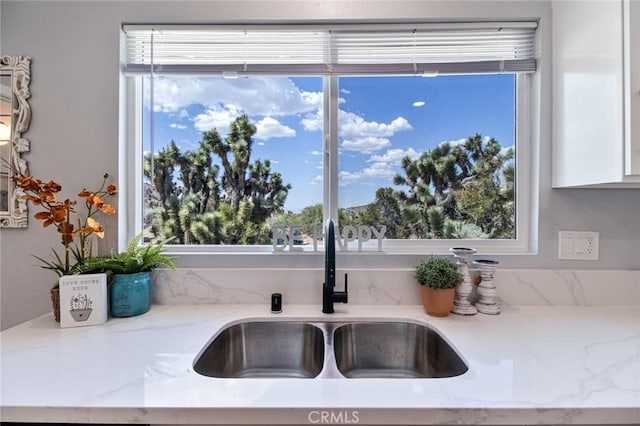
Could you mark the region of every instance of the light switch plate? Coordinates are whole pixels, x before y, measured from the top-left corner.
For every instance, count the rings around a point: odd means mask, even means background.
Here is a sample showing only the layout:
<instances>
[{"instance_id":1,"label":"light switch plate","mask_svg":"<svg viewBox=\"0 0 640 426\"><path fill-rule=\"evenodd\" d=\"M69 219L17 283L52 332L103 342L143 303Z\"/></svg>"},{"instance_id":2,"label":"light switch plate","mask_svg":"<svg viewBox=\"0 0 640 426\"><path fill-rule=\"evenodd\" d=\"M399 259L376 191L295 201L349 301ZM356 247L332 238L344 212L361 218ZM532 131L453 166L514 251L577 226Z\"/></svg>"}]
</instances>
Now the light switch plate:
<instances>
[{"instance_id":1,"label":"light switch plate","mask_svg":"<svg viewBox=\"0 0 640 426\"><path fill-rule=\"evenodd\" d=\"M563 260L598 260L599 254L599 232L587 231L559 231L559 242L558 259Z\"/></svg>"}]
</instances>

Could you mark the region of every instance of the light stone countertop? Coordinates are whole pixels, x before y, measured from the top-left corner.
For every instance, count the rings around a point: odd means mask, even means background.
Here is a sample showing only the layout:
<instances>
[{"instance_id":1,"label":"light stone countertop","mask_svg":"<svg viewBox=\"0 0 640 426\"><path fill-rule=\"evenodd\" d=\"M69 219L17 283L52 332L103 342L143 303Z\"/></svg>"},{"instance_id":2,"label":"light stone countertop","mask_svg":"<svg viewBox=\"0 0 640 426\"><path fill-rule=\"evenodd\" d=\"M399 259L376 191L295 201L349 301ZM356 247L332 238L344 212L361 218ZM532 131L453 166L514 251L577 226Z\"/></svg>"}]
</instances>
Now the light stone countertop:
<instances>
[{"instance_id":1,"label":"light stone countertop","mask_svg":"<svg viewBox=\"0 0 640 426\"><path fill-rule=\"evenodd\" d=\"M239 424L313 424L325 412L347 424L571 424L640 424L640 310L638 306L558 307L505 307L501 315L428 317L419 306L384 306L336 305L336 315L323 315L317 305L285 305L283 314L273 315L263 305L154 305L149 313L134 318L112 319L102 326L61 329L48 314L0 333L0 417L1 421L64 422ZM202 347L225 325L242 319L262 319L326 321L403 319L428 323L439 331L456 348L470 368L461 376L443 379L218 379L197 375L191 365Z\"/></svg>"}]
</instances>

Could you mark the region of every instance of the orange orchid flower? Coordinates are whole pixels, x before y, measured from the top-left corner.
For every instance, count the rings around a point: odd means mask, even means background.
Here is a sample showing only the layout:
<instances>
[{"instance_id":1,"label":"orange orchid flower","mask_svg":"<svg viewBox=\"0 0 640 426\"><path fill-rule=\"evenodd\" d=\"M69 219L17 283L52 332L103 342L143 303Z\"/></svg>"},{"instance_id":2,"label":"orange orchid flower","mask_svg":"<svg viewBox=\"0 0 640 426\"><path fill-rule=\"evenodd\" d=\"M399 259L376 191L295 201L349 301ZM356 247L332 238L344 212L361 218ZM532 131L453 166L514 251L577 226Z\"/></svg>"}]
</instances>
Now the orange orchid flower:
<instances>
[{"instance_id":1,"label":"orange orchid flower","mask_svg":"<svg viewBox=\"0 0 640 426\"><path fill-rule=\"evenodd\" d=\"M110 204L103 204L101 208L100 206L100 211L105 214L110 215L112 215L116 213L116 211L115 207Z\"/></svg>"},{"instance_id":2,"label":"orange orchid flower","mask_svg":"<svg viewBox=\"0 0 640 426\"><path fill-rule=\"evenodd\" d=\"M104 230L102 226L102 225L92 218L87 218L87 227L82 230L81 232L85 234L89 234L94 233L100 238L104 238Z\"/></svg>"},{"instance_id":3,"label":"orange orchid flower","mask_svg":"<svg viewBox=\"0 0 640 426\"><path fill-rule=\"evenodd\" d=\"M64 222L58 225L58 232L61 234L62 242L66 247L74 241L74 225L70 223Z\"/></svg>"},{"instance_id":4,"label":"orange orchid flower","mask_svg":"<svg viewBox=\"0 0 640 426\"><path fill-rule=\"evenodd\" d=\"M35 205L41 205L42 203L41 199L38 197L31 195L23 195L22 198L30 201Z\"/></svg>"},{"instance_id":5,"label":"orange orchid flower","mask_svg":"<svg viewBox=\"0 0 640 426\"><path fill-rule=\"evenodd\" d=\"M50 212L45 211L43 212L39 212L34 215L34 218L39 219L44 221L43 223L43 227L47 227L53 223L54 223L52 216Z\"/></svg>"},{"instance_id":6,"label":"orange orchid flower","mask_svg":"<svg viewBox=\"0 0 640 426\"><path fill-rule=\"evenodd\" d=\"M94 205L98 208L100 208L102 207L104 203L100 197L95 195L89 198L88 200L89 204L93 204Z\"/></svg>"},{"instance_id":7,"label":"orange orchid flower","mask_svg":"<svg viewBox=\"0 0 640 426\"><path fill-rule=\"evenodd\" d=\"M47 203L52 203L56 202L56 197L54 192L48 191L42 191L38 193L38 197L42 202Z\"/></svg>"},{"instance_id":8,"label":"orange orchid flower","mask_svg":"<svg viewBox=\"0 0 640 426\"><path fill-rule=\"evenodd\" d=\"M60 276L74 273L77 267L83 264L87 256L91 256L90 252L85 251L86 238L91 234L95 234L100 238L104 238L105 232L103 226L92 217L98 213L109 215L115 214L116 210L114 206L105 202L103 198L114 195L118 193L116 185L110 184L105 187L109 175L104 173L102 185L96 192L85 189L77 195L84 199L87 210L85 217L77 219L77 227L72 223L71 214L76 212L74 208L78 202L74 200L66 199L62 201L58 201L56 194L62 190L62 186L53 180L45 182L32 176L15 175L11 178L16 182L16 186L22 189L24 193L21 198L31 202L35 206L40 206L43 210L34 214L34 218L42 221L44 228L54 225L61 236L61 241L64 247L64 253L62 257L55 253L54 261L50 263L45 261L45 268L53 270ZM76 246L72 247L77 233L79 237ZM72 254L75 259L73 264L71 260Z\"/></svg>"},{"instance_id":9,"label":"orange orchid flower","mask_svg":"<svg viewBox=\"0 0 640 426\"><path fill-rule=\"evenodd\" d=\"M19 187L34 192L39 191L42 181L31 176L16 176L15 179Z\"/></svg>"},{"instance_id":10,"label":"orange orchid flower","mask_svg":"<svg viewBox=\"0 0 640 426\"><path fill-rule=\"evenodd\" d=\"M52 180L49 181L49 182L42 186L42 188L46 191L54 193L60 192L62 190L62 186Z\"/></svg>"},{"instance_id":11,"label":"orange orchid flower","mask_svg":"<svg viewBox=\"0 0 640 426\"><path fill-rule=\"evenodd\" d=\"M63 222L67 220L68 212L71 211L71 210L68 204L59 204L61 205L52 206L50 211L52 217L55 222L59 223Z\"/></svg>"}]
</instances>

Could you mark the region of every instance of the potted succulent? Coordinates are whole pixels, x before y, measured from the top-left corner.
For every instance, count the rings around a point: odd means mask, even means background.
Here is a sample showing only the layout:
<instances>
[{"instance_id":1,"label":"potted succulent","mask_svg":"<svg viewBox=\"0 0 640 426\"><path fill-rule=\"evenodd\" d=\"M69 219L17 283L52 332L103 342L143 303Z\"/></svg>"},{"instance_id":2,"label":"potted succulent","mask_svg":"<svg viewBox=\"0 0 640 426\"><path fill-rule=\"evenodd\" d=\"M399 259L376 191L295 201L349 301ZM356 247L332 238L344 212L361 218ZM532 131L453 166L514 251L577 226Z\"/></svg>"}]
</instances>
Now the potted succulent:
<instances>
[{"instance_id":1,"label":"potted succulent","mask_svg":"<svg viewBox=\"0 0 640 426\"><path fill-rule=\"evenodd\" d=\"M432 316L442 317L447 316L453 307L455 294L455 289L463 280L463 276L459 271L456 263L447 258L432 256L423 260L416 266L415 277L422 288L422 300L426 313Z\"/></svg>"},{"instance_id":2,"label":"potted succulent","mask_svg":"<svg viewBox=\"0 0 640 426\"><path fill-rule=\"evenodd\" d=\"M124 252L93 258L84 263L81 269L83 273L90 272L108 272L113 274L109 289L110 314L115 317L128 317L143 314L149 310L152 302L151 289L151 271L162 266L175 270L175 266L173 262L174 258L162 254L165 250L164 244L168 241L157 244L139 245L143 233L139 233L129 241Z\"/></svg>"}]
</instances>

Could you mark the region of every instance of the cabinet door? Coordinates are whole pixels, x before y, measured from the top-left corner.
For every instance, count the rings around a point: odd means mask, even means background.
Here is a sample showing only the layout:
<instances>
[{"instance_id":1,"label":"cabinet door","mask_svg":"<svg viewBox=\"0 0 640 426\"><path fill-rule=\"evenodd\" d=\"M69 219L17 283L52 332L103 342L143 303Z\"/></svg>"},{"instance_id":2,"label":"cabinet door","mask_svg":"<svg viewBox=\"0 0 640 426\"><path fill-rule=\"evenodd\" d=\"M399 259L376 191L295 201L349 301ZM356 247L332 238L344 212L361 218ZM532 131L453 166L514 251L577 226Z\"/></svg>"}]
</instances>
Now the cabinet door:
<instances>
[{"instance_id":1,"label":"cabinet door","mask_svg":"<svg viewBox=\"0 0 640 426\"><path fill-rule=\"evenodd\" d=\"M624 32L625 86L625 174L631 176L640 174L640 0L625 0L623 5L624 9Z\"/></svg>"},{"instance_id":2,"label":"cabinet door","mask_svg":"<svg viewBox=\"0 0 640 426\"><path fill-rule=\"evenodd\" d=\"M628 71L633 64L627 58L638 58L638 18L630 15L625 12L638 13L639 0L596 1L552 1L553 137L553 187L640 187L640 169L637 106L635 112L628 105L639 100L629 98L629 82L640 77L636 71ZM627 33L635 30L635 36ZM635 118L630 118L630 114L635 114Z\"/></svg>"}]
</instances>

